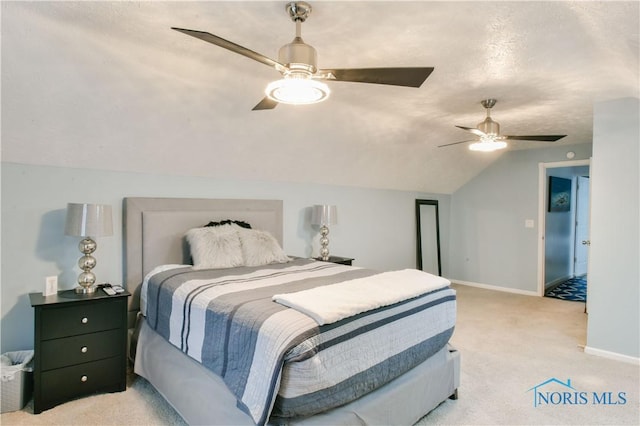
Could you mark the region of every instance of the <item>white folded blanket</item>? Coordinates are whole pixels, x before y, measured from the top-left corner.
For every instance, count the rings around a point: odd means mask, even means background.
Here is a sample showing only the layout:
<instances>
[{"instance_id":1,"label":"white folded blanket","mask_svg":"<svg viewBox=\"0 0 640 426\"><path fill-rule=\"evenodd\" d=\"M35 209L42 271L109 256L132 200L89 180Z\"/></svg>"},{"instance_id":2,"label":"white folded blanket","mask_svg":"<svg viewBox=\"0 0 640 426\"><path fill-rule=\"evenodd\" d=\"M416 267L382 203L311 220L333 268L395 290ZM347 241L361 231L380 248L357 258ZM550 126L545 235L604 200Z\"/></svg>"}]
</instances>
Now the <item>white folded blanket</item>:
<instances>
[{"instance_id":1,"label":"white folded blanket","mask_svg":"<svg viewBox=\"0 0 640 426\"><path fill-rule=\"evenodd\" d=\"M366 277L292 293L274 295L271 299L280 304L297 310L311 317L320 325L329 324L360 313L396 303L450 285L450 281L445 278L414 269L386 272Z\"/></svg>"}]
</instances>

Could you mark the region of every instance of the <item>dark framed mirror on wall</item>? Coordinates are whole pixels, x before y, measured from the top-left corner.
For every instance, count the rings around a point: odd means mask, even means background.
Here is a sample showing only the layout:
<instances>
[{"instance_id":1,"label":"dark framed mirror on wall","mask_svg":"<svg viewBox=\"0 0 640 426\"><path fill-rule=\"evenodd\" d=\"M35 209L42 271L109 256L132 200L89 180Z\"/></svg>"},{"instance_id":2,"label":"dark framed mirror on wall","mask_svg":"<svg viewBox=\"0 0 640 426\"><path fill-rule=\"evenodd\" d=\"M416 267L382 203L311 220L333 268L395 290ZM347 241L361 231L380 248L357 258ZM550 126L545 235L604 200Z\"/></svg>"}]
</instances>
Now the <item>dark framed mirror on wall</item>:
<instances>
[{"instance_id":1,"label":"dark framed mirror on wall","mask_svg":"<svg viewBox=\"0 0 640 426\"><path fill-rule=\"evenodd\" d=\"M417 237L416 239L417 269L436 275L441 276L441 263L439 225L438 202L437 200L416 199L415 205Z\"/></svg>"}]
</instances>

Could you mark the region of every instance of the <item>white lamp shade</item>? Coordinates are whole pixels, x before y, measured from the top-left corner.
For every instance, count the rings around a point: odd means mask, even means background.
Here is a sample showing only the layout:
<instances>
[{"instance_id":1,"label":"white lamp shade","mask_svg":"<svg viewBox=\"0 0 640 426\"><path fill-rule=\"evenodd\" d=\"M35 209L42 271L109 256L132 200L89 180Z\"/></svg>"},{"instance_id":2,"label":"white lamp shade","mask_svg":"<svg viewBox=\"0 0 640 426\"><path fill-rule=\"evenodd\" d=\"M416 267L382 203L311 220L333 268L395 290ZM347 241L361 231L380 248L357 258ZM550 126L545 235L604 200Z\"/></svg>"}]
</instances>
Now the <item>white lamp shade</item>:
<instances>
[{"instance_id":1,"label":"white lamp shade","mask_svg":"<svg viewBox=\"0 0 640 426\"><path fill-rule=\"evenodd\" d=\"M334 205L314 205L313 208L312 215L311 224L316 225L334 225L338 223L337 216L337 207Z\"/></svg>"},{"instance_id":2,"label":"white lamp shade","mask_svg":"<svg viewBox=\"0 0 640 426\"><path fill-rule=\"evenodd\" d=\"M110 205L94 204L68 203L65 230L65 234L71 236L93 237L110 236L113 234L112 221L112 210Z\"/></svg>"}]
</instances>

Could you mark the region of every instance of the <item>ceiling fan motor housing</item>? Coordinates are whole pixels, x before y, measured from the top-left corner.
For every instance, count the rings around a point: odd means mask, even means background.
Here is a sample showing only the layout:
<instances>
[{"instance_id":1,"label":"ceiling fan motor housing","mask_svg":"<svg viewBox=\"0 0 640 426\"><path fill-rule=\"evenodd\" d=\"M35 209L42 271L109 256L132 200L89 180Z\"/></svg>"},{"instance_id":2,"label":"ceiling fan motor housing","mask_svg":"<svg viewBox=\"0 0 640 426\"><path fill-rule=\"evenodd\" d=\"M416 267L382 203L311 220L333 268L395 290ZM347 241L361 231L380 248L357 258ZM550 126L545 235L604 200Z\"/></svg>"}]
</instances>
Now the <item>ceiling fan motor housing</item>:
<instances>
[{"instance_id":1,"label":"ceiling fan motor housing","mask_svg":"<svg viewBox=\"0 0 640 426\"><path fill-rule=\"evenodd\" d=\"M281 47L279 51L279 62L291 70L305 70L312 74L317 71L317 53L315 48L304 43L301 37L295 37L292 42Z\"/></svg>"},{"instance_id":2,"label":"ceiling fan motor housing","mask_svg":"<svg viewBox=\"0 0 640 426\"><path fill-rule=\"evenodd\" d=\"M477 129L488 135L492 136L496 136L500 135L500 127L499 123L494 121L488 116L485 120L477 125Z\"/></svg>"}]
</instances>

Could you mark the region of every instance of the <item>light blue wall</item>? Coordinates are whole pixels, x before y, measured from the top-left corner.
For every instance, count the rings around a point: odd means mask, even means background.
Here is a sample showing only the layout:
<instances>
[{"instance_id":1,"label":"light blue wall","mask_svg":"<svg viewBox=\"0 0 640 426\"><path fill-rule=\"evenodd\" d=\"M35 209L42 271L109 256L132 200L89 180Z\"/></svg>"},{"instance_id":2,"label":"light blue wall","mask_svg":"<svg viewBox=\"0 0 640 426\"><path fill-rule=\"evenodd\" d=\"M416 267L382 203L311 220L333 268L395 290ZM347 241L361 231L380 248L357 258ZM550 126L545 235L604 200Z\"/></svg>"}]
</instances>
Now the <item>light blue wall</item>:
<instances>
[{"instance_id":1,"label":"light blue wall","mask_svg":"<svg viewBox=\"0 0 640 426\"><path fill-rule=\"evenodd\" d=\"M517 150L507 152L488 168L453 194L451 201L451 234L449 258L450 270L450 279L506 288L528 292L537 292L538 236L539 163L565 161L567 151L576 152L573 160L588 159L591 155L591 144L582 144L530 150ZM525 228L526 219L534 220L534 228Z\"/></svg>"},{"instance_id":2,"label":"light blue wall","mask_svg":"<svg viewBox=\"0 0 640 426\"><path fill-rule=\"evenodd\" d=\"M618 100L599 103L594 106L594 131L593 160L591 172L591 214L589 276L587 293L589 314L587 344L588 348L640 358L640 190L640 102L637 97Z\"/></svg>"},{"instance_id":3,"label":"light blue wall","mask_svg":"<svg viewBox=\"0 0 640 426\"><path fill-rule=\"evenodd\" d=\"M355 257L355 265L381 270L401 269L415 267L415 247L416 239L414 202L416 198L439 200L443 253L448 253L450 196L411 192L324 185L228 180L63 168L2 163L1 286L1 352L33 348L33 312L28 299L28 292L42 292L45 276L58 276L61 290L73 288L79 270L75 264L80 256L77 246L78 239L64 236L65 207L68 202L86 202L111 204L114 210L114 237L98 238L98 249L95 254L98 264L94 270L99 281L122 282L123 264L121 209L123 198L133 196L156 197L238 198L282 199L284 203L284 248L289 254L301 256L318 255L317 231L308 226L309 207L315 204L337 204L339 223L331 228L329 248L332 254ZM448 273L448 259L443 255L443 275Z\"/></svg>"}]
</instances>

